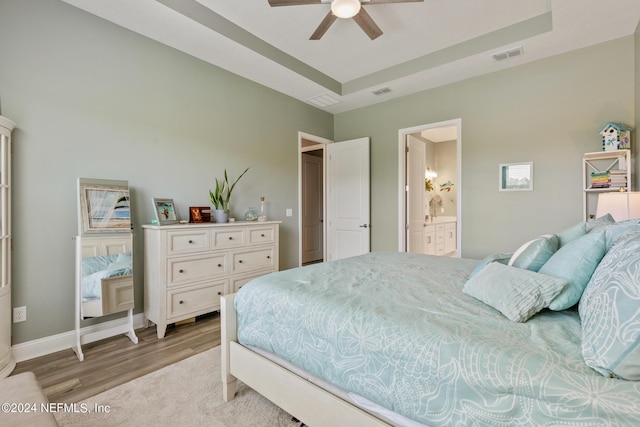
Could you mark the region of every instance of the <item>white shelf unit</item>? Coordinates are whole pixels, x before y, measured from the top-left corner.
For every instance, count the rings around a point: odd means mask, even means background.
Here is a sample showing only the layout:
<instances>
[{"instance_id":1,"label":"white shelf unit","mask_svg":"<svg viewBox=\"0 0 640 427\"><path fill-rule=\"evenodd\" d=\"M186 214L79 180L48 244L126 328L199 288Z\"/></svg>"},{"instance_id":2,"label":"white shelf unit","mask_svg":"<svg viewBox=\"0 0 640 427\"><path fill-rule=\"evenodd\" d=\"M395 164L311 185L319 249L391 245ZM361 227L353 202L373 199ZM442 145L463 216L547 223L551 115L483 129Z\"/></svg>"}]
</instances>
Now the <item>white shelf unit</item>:
<instances>
[{"instance_id":1,"label":"white shelf unit","mask_svg":"<svg viewBox=\"0 0 640 427\"><path fill-rule=\"evenodd\" d=\"M11 163L11 134L16 124L0 115L0 378L6 377L14 370L15 362L12 355L11 340L12 315L11 290Z\"/></svg>"},{"instance_id":2,"label":"white shelf unit","mask_svg":"<svg viewBox=\"0 0 640 427\"><path fill-rule=\"evenodd\" d=\"M598 194L604 192L620 191L621 187L626 191L632 191L632 175L631 154L630 150L616 150L614 151L605 151L586 153L583 156L582 169L583 167L583 215L585 221L594 219L597 205ZM591 174L594 172L606 172L619 171L618 174L624 178L626 182L623 186L614 184L606 188L592 188Z\"/></svg>"}]
</instances>

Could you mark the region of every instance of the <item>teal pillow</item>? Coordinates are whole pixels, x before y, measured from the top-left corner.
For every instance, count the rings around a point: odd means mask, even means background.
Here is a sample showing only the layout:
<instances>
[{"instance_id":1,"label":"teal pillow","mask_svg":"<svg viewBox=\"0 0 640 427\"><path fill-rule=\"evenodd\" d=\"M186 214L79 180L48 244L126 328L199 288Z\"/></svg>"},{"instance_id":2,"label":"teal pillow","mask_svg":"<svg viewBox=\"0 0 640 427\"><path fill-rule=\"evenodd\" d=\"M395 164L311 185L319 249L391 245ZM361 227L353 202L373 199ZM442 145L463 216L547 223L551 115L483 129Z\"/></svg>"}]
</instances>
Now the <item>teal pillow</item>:
<instances>
[{"instance_id":1,"label":"teal pillow","mask_svg":"<svg viewBox=\"0 0 640 427\"><path fill-rule=\"evenodd\" d=\"M514 267L521 268L537 272L558 249L558 238L554 235L546 235L530 241L521 246L513 255L509 261L508 265Z\"/></svg>"},{"instance_id":2,"label":"teal pillow","mask_svg":"<svg viewBox=\"0 0 640 427\"><path fill-rule=\"evenodd\" d=\"M549 309L558 311L567 309L577 304L594 271L606 252L605 229L598 229L568 243L557 251L538 272L567 280L569 285L549 304Z\"/></svg>"},{"instance_id":3,"label":"teal pillow","mask_svg":"<svg viewBox=\"0 0 640 427\"><path fill-rule=\"evenodd\" d=\"M610 213L607 214L586 223L585 227L587 232L589 232L595 229L609 225L613 224L616 222Z\"/></svg>"},{"instance_id":4,"label":"teal pillow","mask_svg":"<svg viewBox=\"0 0 640 427\"><path fill-rule=\"evenodd\" d=\"M636 229L640 229L640 220L635 219L633 220L621 221L606 227L606 244L608 250L616 240L621 236Z\"/></svg>"},{"instance_id":5,"label":"teal pillow","mask_svg":"<svg viewBox=\"0 0 640 427\"><path fill-rule=\"evenodd\" d=\"M488 264L492 262L498 262L506 265L512 257L513 253L498 253L489 255L482 260L475 268L470 275L469 278L474 276Z\"/></svg>"},{"instance_id":6,"label":"teal pillow","mask_svg":"<svg viewBox=\"0 0 640 427\"><path fill-rule=\"evenodd\" d=\"M587 233L586 226L586 222L581 222L556 234L558 238L559 243L559 247L563 247L570 242L578 238L579 238Z\"/></svg>"},{"instance_id":7,"label":"teal pillow","mask_svg":"<svg viewBox=\"0 0 640 427\"><path fill-rule=\"evenodd\" d=\"M595 271L580 300L579 310L582 326L582 352L583 358L588 366L605 376L637 381L640 380L640 229L635 229L616 240Z\"/></svg>"},{"instance_id":8,"label":"teal pillow","mask_svg":"<svg viewBox=\"0 0 640 427\"><path fill-rule=\"evenodd\" d=\"M473 277L467 281L463 287L463 292L475 298L496 309L509 319L515 322L525 322L534 315L547 306L552 300L567 284L566 280L560 279L523 269L511 267L497 262L489 263L489 264Z\"/></svg>"}]
</instances>

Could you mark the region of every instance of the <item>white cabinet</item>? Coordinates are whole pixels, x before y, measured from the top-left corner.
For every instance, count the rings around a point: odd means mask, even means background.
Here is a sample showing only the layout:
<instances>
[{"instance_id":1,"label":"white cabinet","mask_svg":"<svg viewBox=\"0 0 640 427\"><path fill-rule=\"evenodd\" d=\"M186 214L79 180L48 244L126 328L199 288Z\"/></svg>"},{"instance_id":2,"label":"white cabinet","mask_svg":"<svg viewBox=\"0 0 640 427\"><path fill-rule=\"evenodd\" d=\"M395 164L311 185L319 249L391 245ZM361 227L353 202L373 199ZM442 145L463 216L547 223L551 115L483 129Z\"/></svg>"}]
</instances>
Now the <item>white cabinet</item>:
<instances>
[{"instance_id":1,"label":"white cabinet","mask_svg":"<svg viewBox=\"0 0 640 427\"><path fill-rule=\"evenodd\" d=\"M0 115L0 378L4 378L12 372L15 366L15 362L12 355L11 342L12 311L11 306L11 192L11 134L16 124Z\"/></svg>"},{"instance_id":2,"label":"white cabinet","mask_svg":"<svg viewBox=\"0 0 640 427\"><path fill-rule=\"evenodd\" d=\"M237 291L243 284L256 277L279 270L279 221L259 222L209 223L162 226L144 225L144 310L146 319L156 324L158 338L163 338L168 324L220 309L220 296Z\"/></svg>"},{"instance_id":3,"label":"white cabinet","mask_svg":"<svg viewBox=\"0 0 640 427\"><path fill-rule=\"evenodd\" d=\"M435 255L440 256L449 254L457 250L457 242L456 221L446 221L448 222L437 223L433 223L425 226L424 231L424 253L431 255Z\"/></svg>"},{"instance_id":4,"label":"white cabinet","mask_svg":"<svg viewBox=\"0 0 640 427\"><path fill-rule=\"evenodd\" d=\"M583 154L582 170L583 168L583 216L586 221L594 219L597 205L598 194L603 192L620 191L621 186L627 191L632 191L632 170L630 150L618 150L614 151L603 151ZM609 179L603 186L600 181Z\"/></svg>"}]
</instances>

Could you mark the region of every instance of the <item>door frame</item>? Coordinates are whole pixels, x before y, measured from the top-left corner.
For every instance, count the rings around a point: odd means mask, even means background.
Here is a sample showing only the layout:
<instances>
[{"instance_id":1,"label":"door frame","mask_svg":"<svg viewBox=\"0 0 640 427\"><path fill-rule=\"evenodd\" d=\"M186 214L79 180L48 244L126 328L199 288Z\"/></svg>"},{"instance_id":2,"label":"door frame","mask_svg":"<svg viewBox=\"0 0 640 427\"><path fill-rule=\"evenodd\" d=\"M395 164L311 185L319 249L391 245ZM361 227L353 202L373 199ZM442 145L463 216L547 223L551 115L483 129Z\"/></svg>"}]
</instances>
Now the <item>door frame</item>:
<instances>
[{"instance_id":1,"label":"door frame","mask_svg":"<svg viewBox=\"0 0 640 427\"><path fill-rule=\"evenodd\" d=\"M461 257L462 247L461 243L462 239L461 227L462 221L462 199L461 195L462 171L462 156L461 143L462 133L461 118L460 118L416 126L408 128L399 129L398 134L398 238L398 248L400 252L407 252L406 229L406 197L407 192L406 171L406 160L405 141L408 134L416 133L424 130L442 127L457 126L456 154L457 182L456 188L457 198L456 216L457 220L456 228L456 234L457 243L456 256Z\"/></svg>"},{"instance_id":2,"label":"door frame","mask_svg":"<svg viewBox=\"0 0 640 427\"><path fill-rule=\"evenodd\" d=\"M335 142L329 139L324 138L303 132L298 132L298 222L298 265L302 267L302 228L303 224L302 213L302 188L303 184L302 177L302 153L308 151L322 150L323 154L322 158L323 162L322 168L323 174L323 193L322 197L323 203L323 216L325 220L323 223L323 260L326 260L327 254L327 223L326 219L327 209L326 184L326 146ZM311 141L316 144L309 146L303 146L303 140Z\"/></svg>"}]
</instances>

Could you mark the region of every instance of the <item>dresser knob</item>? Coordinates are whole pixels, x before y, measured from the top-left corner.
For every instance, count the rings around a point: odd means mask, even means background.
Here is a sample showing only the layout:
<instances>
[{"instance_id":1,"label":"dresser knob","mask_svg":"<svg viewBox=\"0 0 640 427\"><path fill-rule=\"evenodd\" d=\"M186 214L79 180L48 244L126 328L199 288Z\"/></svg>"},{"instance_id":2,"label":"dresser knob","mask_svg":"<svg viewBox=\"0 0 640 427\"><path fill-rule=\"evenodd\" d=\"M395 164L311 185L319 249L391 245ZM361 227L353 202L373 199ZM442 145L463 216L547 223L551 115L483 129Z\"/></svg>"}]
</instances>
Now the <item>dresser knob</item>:
<instances>
[{"instance_id":1,"label":"dresser knob","mask_svg":"<svg viewBox=\"0 0 640 427\"><path fill-rule=\"evenodd\" d=\"M233 240L233 236L232 238L231 236L227 239L232 240Z\"/></svg>"},{"instance_id":2,"label":"dresser knob","mask_svg":"<svg viewBox=\"0 0 640 427\"><path fill-rule=\"evenodd\" d=\"M185 270L181 269L180 268L179 273L184 273L184 271Z\"/></svg>"},{"instance_id":3,"label":"dresser knob","mask_svg":"<svg viewBox=\"0 0 640 427\"><path fill-rule=\"evenodd\" d=\"M184 304L184 302L185 301L181 300L180 299L179 304Z\"/></svg>"},{"instance_id":4,"label":"dresser knob","mask_svg":"<svg viewBox=\"0 0 640 427\"><path fill-rule=\"evenodd\" d=\"M240 260L237 262L242 263L243 263L243 260Z\"/></svg>"},{"instance_id":5,"label":"dresser knob","mask_svg":"<svg viewBox=\"0 0 640 427\"><path fill-rule=\"evenodd\" d=\"M220 296L221 294L222 296L222 292L218 291L220 292L216 293Z\"/></svg>"},{"instance_id":6,"label":"dresser knob","mask_svg":"<svg viewBox=\"0 0 640 427\"><path fill-rule=\"evenodd\" d=\"M261 237L265 237L265 235L263 234L261 234Z\"/></svg>"},{"instance_id":7,"label":"dresser knob","mask_svg":"<svg viewBox=\"0 0 640 427\"><path fill-rule=\"evenodd\" d=\"M271 259L271 257L269 256L267 256L267 259Z\"/></svg>"},{"instance_id":8,"label":"dresser knob","mask_svg":"<svg viewBox=\"0 0 640 427\"><path fill-rule=\"evenodd\" d=\"M216 265L220 268L221 266L222 268L222 264L221 264Z\"/></svg>"},{"instance_id":9,"label":"dresser knob","mask_svg":"<svg viewBox=\"0 0 640 427\"><path fill-rule=\"evenodd\" d=\"M191 244L194 242L191 240L189 240L188 243Z\"/></svg>"}]
</instances>

